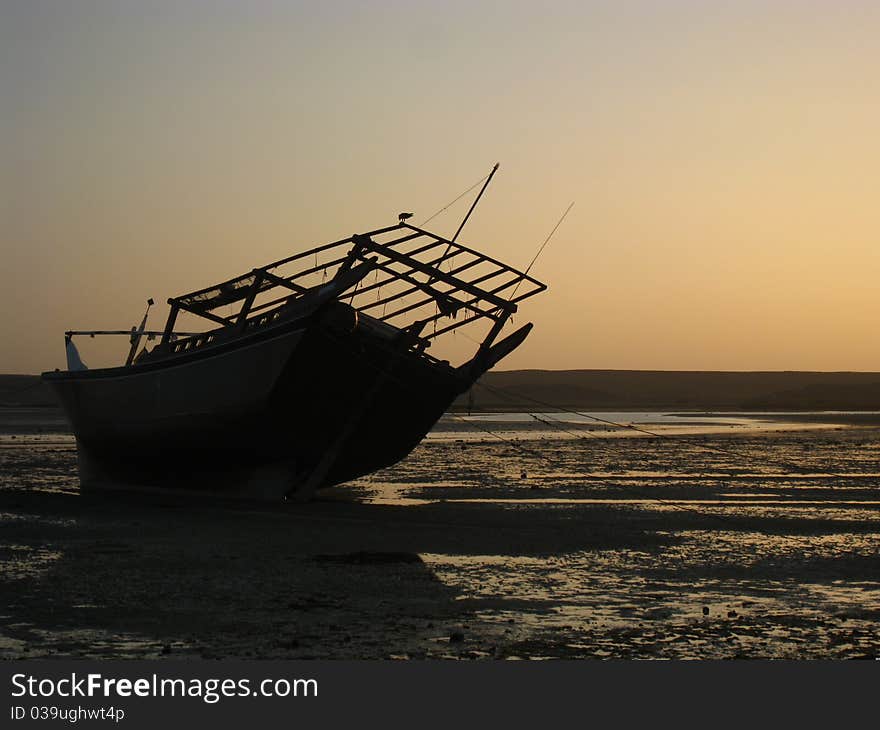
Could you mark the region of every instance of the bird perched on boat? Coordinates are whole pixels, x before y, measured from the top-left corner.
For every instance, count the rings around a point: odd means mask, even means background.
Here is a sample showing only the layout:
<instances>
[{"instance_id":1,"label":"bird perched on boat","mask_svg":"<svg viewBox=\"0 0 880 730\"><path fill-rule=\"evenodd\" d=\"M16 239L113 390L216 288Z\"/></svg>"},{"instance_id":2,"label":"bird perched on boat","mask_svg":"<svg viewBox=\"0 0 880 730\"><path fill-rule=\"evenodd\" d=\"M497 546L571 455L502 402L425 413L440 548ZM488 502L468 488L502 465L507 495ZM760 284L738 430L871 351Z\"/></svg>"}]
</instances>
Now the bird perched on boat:
<instances>
[{"instance_id":1,"label":"bird perched on boat","mask_svg":"<svg viewBox=\"0 0 880 730\"><path fill-rule=\"evenodd\" d=\"M399 222L403 222L412 217L413 217L414 214L410 212L401 212L398 216Z\"/></svg>"}]
</instances>

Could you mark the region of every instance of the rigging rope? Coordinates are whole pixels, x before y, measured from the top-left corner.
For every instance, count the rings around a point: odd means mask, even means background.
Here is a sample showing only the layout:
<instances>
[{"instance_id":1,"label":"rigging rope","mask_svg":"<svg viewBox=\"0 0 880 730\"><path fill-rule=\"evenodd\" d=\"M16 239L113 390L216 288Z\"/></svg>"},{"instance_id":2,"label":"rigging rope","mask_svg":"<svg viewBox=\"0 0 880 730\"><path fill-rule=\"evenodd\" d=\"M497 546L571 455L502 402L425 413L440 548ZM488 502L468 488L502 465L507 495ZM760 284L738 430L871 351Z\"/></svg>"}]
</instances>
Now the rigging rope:
<instances>
[{"instance_id":1,"label":"rigging rope","mask_svg":"<svg viewBox=\"0 0 880 730\"><path fill-rule=\"evenodd\" d=\"M483 177L449 203L419 224L420 228L424 226L436 217L445 211L478 186L487 180L492 173L491 172Z\"/></svg>"},{"instance_id":2,"label":"rigging rope","mask_svg":"<svg viewBox=\"0 0 880 730\"><path fill-rule=\"evenodd\" d=\"M513 291L509 299L512 300L520 286L525 276L527 276L540 255L573 206L575 201L572 201L542 244L526 269L523 276L519 281Z\"/></svg>"}]
</instances>

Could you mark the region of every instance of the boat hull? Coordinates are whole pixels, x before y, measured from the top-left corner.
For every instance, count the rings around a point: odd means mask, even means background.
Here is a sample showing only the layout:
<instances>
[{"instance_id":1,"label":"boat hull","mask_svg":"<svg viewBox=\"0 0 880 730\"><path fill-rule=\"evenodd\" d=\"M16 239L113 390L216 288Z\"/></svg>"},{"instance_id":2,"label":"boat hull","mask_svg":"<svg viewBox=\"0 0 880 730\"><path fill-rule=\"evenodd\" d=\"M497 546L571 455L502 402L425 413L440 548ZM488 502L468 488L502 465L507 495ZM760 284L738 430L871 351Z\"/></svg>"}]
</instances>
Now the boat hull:
<instances>
[{"instance_id":1,"label":"boat hull","mask_svg":"<svg viewBox=\"0 0 880 730\"><path fill-rule=\"evenodd\" d=\"M357 325L358 318L340 306L331 315L283 324L221 346L159 362L148 362L124 368L43 374L58 394L76 435L82 488L155 487L217 492L274 499L343 482L392 464L408 455L458 395L472 385L460 372Z\"/></svg>"}]
</instances>

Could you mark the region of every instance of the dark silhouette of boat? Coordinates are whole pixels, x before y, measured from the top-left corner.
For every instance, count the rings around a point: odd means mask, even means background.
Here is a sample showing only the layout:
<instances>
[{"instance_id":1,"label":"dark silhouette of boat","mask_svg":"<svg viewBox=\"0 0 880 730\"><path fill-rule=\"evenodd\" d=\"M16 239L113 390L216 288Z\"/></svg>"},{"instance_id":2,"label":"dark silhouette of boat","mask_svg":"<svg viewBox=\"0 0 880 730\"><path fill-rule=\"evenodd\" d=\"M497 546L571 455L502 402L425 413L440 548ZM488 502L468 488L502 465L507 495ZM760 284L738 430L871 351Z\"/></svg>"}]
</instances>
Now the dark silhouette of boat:
<instances>
[{"instance_id":1,"label":"dark silhouette of boat","mask_svg":"<svg viewBox=\"0 0 880 730\"><path fill-rule=\"evenodd\" d=\"M125 366L87 370L73 347L72 336L99 332L67 332L68 370L42 373L58 394L76 435L81 483L84 488L132 485L215 491L270 498L308 497L318 488L347 481L399 461L415 447L459 394L524 341L532 326L528 324L499 339L520 301L545 289L537 280L477 251L414 226L403 216L398 224L330 243L255 269L233 279L168 300L170 311L163 331L147 331L145 315L140 327L130 330L131 349ZM463 327L482 336L471 359L456 366L427 352L433 343ZM213 328L184 334L174 330L183 314L194 315ZM157 344L137 351L144 336Z\"/></svg>"}]
</instances>

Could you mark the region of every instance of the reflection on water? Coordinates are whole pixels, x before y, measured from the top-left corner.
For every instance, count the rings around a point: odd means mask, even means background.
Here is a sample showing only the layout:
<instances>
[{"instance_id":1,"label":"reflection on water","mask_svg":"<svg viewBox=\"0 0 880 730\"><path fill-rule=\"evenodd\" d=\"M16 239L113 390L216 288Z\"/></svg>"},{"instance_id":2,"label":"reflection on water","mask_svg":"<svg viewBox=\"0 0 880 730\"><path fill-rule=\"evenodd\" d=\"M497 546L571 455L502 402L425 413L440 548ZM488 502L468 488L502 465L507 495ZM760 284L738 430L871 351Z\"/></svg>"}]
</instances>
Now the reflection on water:
<instances>
[{"instance_id":1,"label":"reflection on water","mask_svg":"<svg viewBox=\"0 0 880 730\"><path fill-rule=\"evenodd\" d=\"M22 489L58 492L73 492L78 489L79 483L76 471L76 447L74 437L56 434L48 435L0 435L0 490L9 489Z\"/></svg>"}]
</instances>

